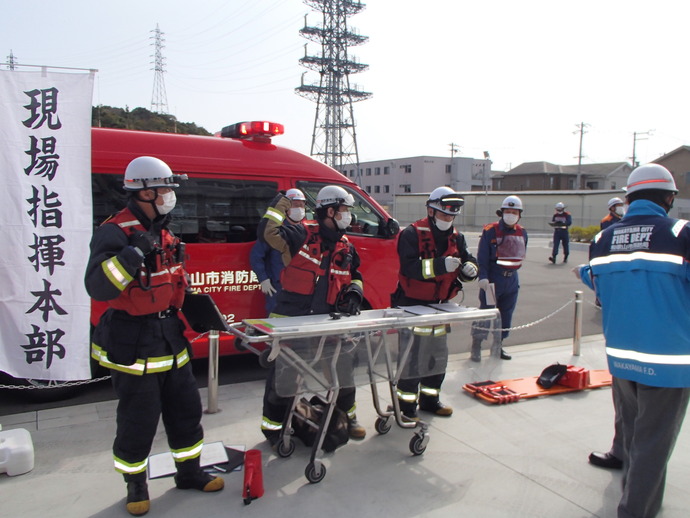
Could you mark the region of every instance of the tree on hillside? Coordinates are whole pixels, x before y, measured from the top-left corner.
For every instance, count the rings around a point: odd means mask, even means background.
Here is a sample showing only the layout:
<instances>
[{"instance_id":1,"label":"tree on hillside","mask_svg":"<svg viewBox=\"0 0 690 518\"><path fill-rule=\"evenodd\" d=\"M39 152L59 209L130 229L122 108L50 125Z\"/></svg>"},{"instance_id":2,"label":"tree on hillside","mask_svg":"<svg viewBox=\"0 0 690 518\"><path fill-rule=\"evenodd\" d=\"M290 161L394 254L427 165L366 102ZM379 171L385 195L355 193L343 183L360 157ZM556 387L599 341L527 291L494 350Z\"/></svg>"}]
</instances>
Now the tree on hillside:
<instances>
[{"instance_id":1,"label":"tree on hillside","mask_svg":"<svg viewBox=\"0 0 690 518\"><path fill-rule=\"evenodd\" d=\"M124 109L110 106L94 106L92 110L92 126L99 127L162 132L201 135L212 135L204 128L198 126L194 123L181 123L173 115L154 113L144 108L138 107L130 111L128 107Z\"/></svg>"}]
</instances>

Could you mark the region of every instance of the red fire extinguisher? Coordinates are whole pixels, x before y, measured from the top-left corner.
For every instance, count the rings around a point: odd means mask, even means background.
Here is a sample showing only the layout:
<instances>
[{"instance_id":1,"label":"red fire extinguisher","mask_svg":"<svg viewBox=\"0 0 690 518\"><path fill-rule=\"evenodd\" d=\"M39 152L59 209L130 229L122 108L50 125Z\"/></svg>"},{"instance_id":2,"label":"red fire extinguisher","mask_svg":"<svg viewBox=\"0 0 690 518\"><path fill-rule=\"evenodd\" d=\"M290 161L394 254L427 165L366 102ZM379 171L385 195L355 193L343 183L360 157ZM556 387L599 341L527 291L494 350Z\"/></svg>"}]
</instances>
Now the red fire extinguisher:
<instances>
[{"instance_id":1,"label":"red fire extinguisher","mask_svg":"<svg viewBox=\"0 0 690 518\"><path fill-rule=\"evenodd\" d=\"M261 451L257 449L246 450L244 465L244 478L242 494L244 503L246 505L250 504L252 500L259 498L264 494Z\"/></svg>"}]
</instances>

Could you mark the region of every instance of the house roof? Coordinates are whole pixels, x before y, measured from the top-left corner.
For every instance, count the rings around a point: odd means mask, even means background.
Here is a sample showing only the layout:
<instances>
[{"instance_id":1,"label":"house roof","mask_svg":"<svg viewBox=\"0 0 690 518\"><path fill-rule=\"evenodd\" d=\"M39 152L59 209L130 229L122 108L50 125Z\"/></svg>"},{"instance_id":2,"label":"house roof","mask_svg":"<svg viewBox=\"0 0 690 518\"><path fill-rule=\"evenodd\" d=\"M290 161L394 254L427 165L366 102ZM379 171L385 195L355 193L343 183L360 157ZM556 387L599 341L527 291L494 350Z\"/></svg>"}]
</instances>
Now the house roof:
<instances>
[{"instance_id":1,"label":"house roof","mask_svg":"<svg viewBox=\"0 0 690 518\"><path fill-rule=\"evenodd\" d=\"M576 175L579 167L581 174L586 174L592 176L606 176L617 170L626 166L630 167L627 162L604 163L593 164L569 165L559 165L541 161L543 162L531 162L523 163L516 167L505 173L506 176L511 175L550 174Z\"/></svg>"},{"instance_id":2,"label":"house roof","mask_svg":"<svg viewBox=\"0 0 690 518\"><path fill-rule=\"evenodd\" d=\"M654 163L660 163L674 155L678 153L683 151L688 152L690 152L690 146L684 145L683 145L664 155L652 161Z\"/></svg>"}]
</instances>

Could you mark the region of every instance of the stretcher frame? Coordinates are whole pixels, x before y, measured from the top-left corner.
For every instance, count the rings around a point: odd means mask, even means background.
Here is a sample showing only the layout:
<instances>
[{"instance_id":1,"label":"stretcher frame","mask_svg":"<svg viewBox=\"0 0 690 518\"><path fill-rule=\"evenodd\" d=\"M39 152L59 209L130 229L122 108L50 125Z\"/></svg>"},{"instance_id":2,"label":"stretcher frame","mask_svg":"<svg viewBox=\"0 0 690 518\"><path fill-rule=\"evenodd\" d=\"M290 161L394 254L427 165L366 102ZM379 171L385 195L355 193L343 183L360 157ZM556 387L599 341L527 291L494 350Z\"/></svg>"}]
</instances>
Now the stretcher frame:
<instances>
[{"instance_id":1,"label":"stretcher frame","mask_svg":"<svg viewBox=\"0 0 690 518\"><path fill-rule=\"evenodd\" d=\"M377 417L375 428L380 435L389 432L394 422L403 429L415 429L408 447L413 455L423 455L429 441L429 424L422 420L414 421L403 417L397 395L397 385L408 361L414 336L410 331L404 343L398 343L399 356L395 358L385 339L387 333L422 326L435 326L466 321L501 321L498 309L474 309L451 303L435 306L417 306L363 311L358 316L348 316L337 313L296 317L249 319L231 325L229 331L237 337L236 347L248 350L259 356L261 365L266 366L278 359L294 367L298 373L295 387L300 387L306 376L318 381L326 396L320 396L326 407L318 423L306 422L317 430L317 439L312 446L310 458L304 474L310 483L320 482L326 474L326 468L319 457L340 389L336 364L344 345L365 348L367 362L368 380ZM300 392L296 391L284 423L276 451L280 457L289 457L294 451L292 418L300 415L295 412ZM285 344L286 340L319 337L313 356L308 362ZM388 381L392 405L384 408L376 385L382 381ZM325 347L329 339L330 362L323 363ZM268 344L266 349L258 348L258 344ZM376 367L381 360L384 365L383 369Z\"/></svg>"}]
</instances>

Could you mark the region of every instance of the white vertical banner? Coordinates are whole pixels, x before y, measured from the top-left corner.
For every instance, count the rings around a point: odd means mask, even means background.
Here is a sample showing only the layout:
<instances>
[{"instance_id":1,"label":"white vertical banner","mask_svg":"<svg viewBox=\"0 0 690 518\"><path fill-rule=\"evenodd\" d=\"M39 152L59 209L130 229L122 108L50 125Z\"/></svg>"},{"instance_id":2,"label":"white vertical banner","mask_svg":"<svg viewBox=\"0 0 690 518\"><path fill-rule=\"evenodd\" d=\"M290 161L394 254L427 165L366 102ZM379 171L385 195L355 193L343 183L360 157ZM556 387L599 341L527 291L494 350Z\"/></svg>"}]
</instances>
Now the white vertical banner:
<instances>
[{"instance_id":1,"label":"white vertical banner","mask_svg":"<svg viewBox=\"0 0 690 518\"><path fill-rule=\"evenodd\" d=\"M0 370L18 378L67 381L90 378L89 333L90 300L84 288L84 275L93 227L91 185L90 134L93 73L56 73L43 70L39 72L0 71L0 223L2 242L0 253Z\"/></svg>"}]
</instances>

